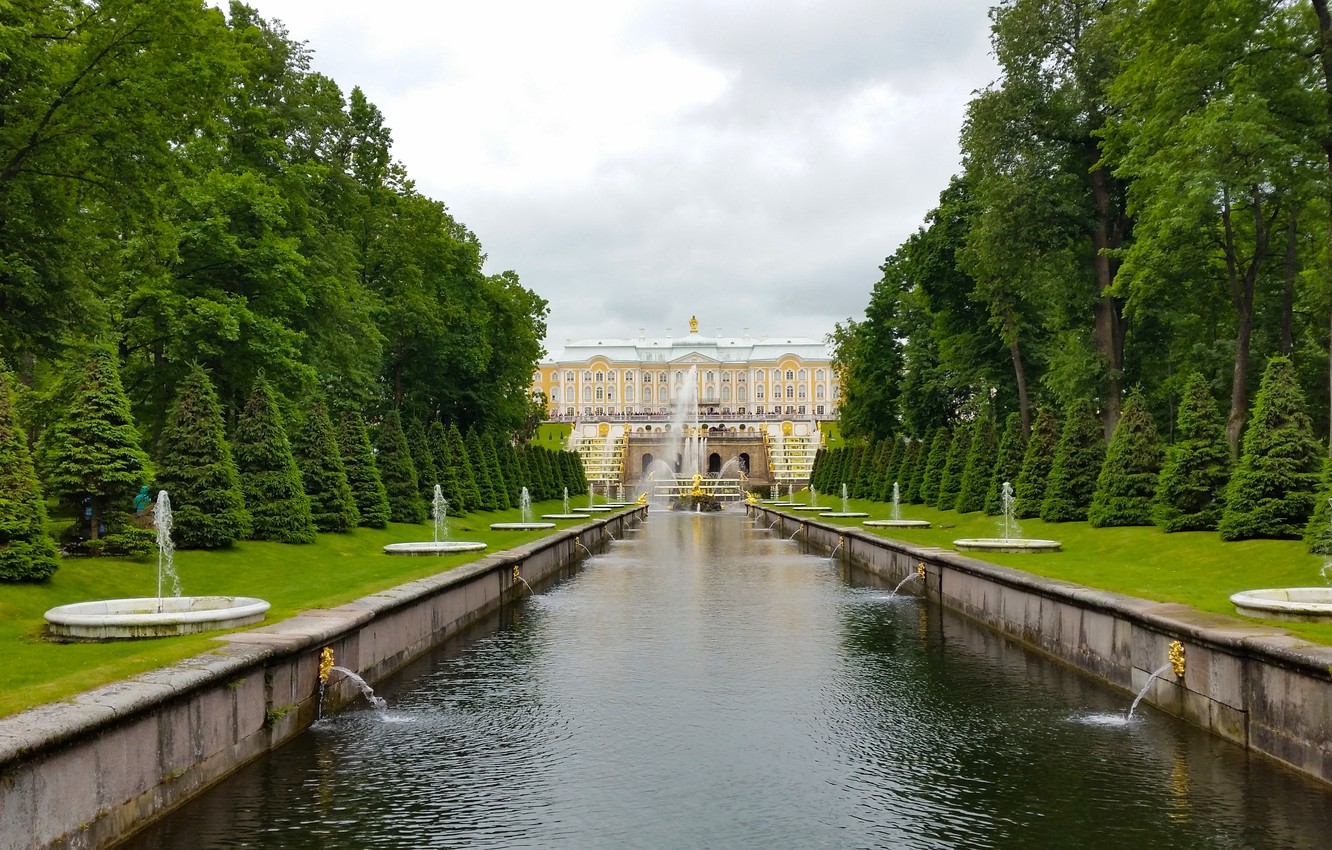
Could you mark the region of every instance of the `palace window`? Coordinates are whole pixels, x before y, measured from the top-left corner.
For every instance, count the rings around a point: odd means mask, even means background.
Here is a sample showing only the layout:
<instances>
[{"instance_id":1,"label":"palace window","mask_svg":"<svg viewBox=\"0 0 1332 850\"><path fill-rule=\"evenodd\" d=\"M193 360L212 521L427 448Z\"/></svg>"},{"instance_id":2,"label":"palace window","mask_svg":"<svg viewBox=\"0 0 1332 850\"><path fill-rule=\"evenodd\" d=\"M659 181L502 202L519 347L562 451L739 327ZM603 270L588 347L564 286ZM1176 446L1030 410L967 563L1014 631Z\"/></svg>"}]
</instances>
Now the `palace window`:
<instances>
[{"instance_id":1,"label":"palace window","mask_svg":"<svg viewBox=\"0 0 1332 850\"><path fill-rule=\"evenodd\" d=\"M604 401L604 391L602 387L597 387L595 391L595 397L597 401Z\"/></svg>"},{"instance_id":2,"label":"palace window","mask_svg":"<svg viewBox=\"0 0 1332 850\"><path fill-rule=\"evenodd\" d=\"M652 381L652 373L646 371L643 376L643 382L648 383Z\"/></svg>"},{"instance_id":3,"label":"palace window","mask_svg":"<svg viewBox=\"0 0 1332 850\"><path fill-rule=\"evenodd\" d=\"M583 377L584 382L591 382L592 378L592 372L589 370L585 370Z\"/></svg>"},{"instance_id":4,"label":"palace window","mask_svg":"<svg viewBox=\"0 0 1332 850\"><path fill-rule=\"evenodd\" d=\"M625 380L631 382L634 380L634 372L629 371L625 373Z\"/></svg>"},{"instance_id":5,"label":"palace window","mask_svg":"<svg viewBox=\"0 0 1332 850\"><path fill-rule=\"evenodd\" d=\"M760 400L765 397L764 393L764 389L762 385L759 385L756 389L755 398Z\"/></svg>"},{"instance_id":6,"label":"palace window","mask_svg":"<svg viewBox=\"0 0 1332 850\"><path fill-rule=\"evenodd\" d=\"M802 384L798 386L797 393L798 398L802 399L806 398L807 392L805 385Z\"/></svg>"},{"instance_id":7,"label":"palace window","mask_svg":"<svg viewBox=\"0 0 1332 850\"><path fill-rule=\"evenodd\" d=\"M785 376L785 380L790 381L794 380L794 375L793 370L787 369Z\"/></svg>"},{"instance_id":8,"label":"palace window","mask_svg":"<svg viewBox=\"0 0 1332 850\"><path fill-rule=\"evenodd\" d=\"M708 386L705 391L705 401L711 402L716 400L715 395L715 391L714 387Z\"/></svg>"},{"instance_id":9,"label":"palace window","mask_svg":"<svg viewBox=\"0 0 1332 850\"><path fill-rule=\"evenodd\" d=\"M567 371L566 374L565 379L570 382L575 381L575 373L572 371Z\"/></svg>"},{"instance_id":10,"label":"palace window","mask_svg":"<svg viewBox=\"0 0 1332 850\"><path fill-rule=\"evenodd\" d=\"M704 379L708 382L712 382L715 380L713 371L708 371L706 374L706 379Z\"/></svg>"},{"instance_id":11,"label":"palace window","mask_svg":"<svg viewBox=\"0 0 1332 850\"><path fill-rule=\"evenodd\" d=\"M834 386L832 391L833 393L833 399L835 400L840 398L840 387Z\"/></svg>"},{"instance_id":12,"label":"palace window","mask_svg":"<svg viewBox=\"0 0 1332 850\"><path fill-rule=\"evenodd\" d=\"M825 409L824 405L817 405L816 410L816 415L825 415Z\"/></svg>"},{"instance_id":13,"label":"palace window","mask_svg":"<svg viewBox=\"0 0 1332 850\"><path fill-rule=\"evenodd\" d=\"M534 372L533 381L535 384L541 382L543 377L541 372Z\"/></svg>"},{"instance_id":14,"label":"palace window","mask_svg":"<svg viewBox=\"0 0 1332 850\"><path fill-rule=\"evenodd\" d=\"M668 401L668 392L667 387L661 386L658 390L658 399L660 402L664 402Z\"/></svg>"},{"instance_id":15,"label":"palace window","mask_svg":"<svg viewBox=\"0 0 1332 850\"><path fill-rule=\"evenodd\" d=\"M786 388L786 398L791 399L794 395L794 387L789 385Z\"/></svg>"},{"instance_id":16,"label":"palace window","mask_svg":"<svg viewBox=\"0 0 1332 850\"><path fill-rule=\"evenodd\" d=\"M592 388L589 386L584 386L583 391L583 402L592 402Z\"/></svg>"},{"instance_id":17,"label":"palace window","mask_svg":"<svg viewBox=\"0 0 1332 850\"><path fill-rule=\"evenodd\" d=\"M624 398L626 402L630 402L634 401L634 391L632 387L626 387L626 390L624 392Z\"/></svg>"},{"instance_id":18,"label":"palace window","mask_svg":"<svg viewBox=\"0 0 1332 850\"><path fill-rule=\"evenodd\" d=\"M738 381L743 383L747 381L747 377L746 373L742 372L738 374Z\"/></svg>"},{"instance_id":19,"label":"palace window","mask_svg":"<svg viewBox=\"0 0 1332 850\"><path fill-rule=\"evenodd\" d=\"M820 384L815 387L815 394L817 399L821 400L825 398L825 389L824 385Z\"/></svg>"},{"instance_id":20,"label":"palace window","mask_svg":"<svg viewBox=\"0 0 1332 850\"><path fill-rule=\"evenodd\" d=\"M559 402L560 398L560 391L558 387L553 387L551 390L551 395L550 397L552 402Z\"/></svg>"},{"instance_id":21,"label":"palace window","mask_svg":"<svg viewBox=\"0 0 1332 850\"><path fill-rule=\"evenodd\" d=\"M659 375L659 382L666 383L668 379L668 373L663 371Z\"/></svg>"},{"instance_id":22,"label":"palace window","mask_svg":"<svg viewBox=\"0 0 1332 850\"><path fill-rule=\"evenodd\" d=\"M816 381L820 382L824 382L824 370L819 368L816 372Z\"/></svg>"},{"instance_id":23,"label":"palace window","mask_svg":"<svg viewBox=\"0 0 1332 850\"><path fill-rule=\"evenodd\" d=\"M807 371L803 368L798 371L798 379L802 382L806 380L807 376Z\"/></svg>"},{"instance_id":24,"label":"palace window","mask_svg":"<svg viewBox=\"0 0 1332 850\"><path fill-rule=\"evenodd\" d=\"M616 372L612 370L612 371L608 372L608 382L616 382Z\"/></svg>"},{"instance_id":25,"label":"palace window","mask_svg":"<svg viewBox=\"0 0 1332 850\"><path fill-rule=\"evenodd\" d=\"M721 392L721 398L723 402L729 402L731 399L731 391L729 386L723 386Z\"/></svg>"},{"instance_id":26,"label":"palace window","mask_svg":"<svg viewBox=\"0 0 1332 850\"><path fill-rule=\"evenodd\" d=\"M723 372L721 380L725 383L731 382L731 372Z\"/></svg>"},{"instance_id":27,"label":"palace window","mask_svg":"<svg viewBox=\"0 0 1332 850\"><path fill-rule=\"evenodd\" d=\"M740 402L747 402L747 388L742 385L737 388L737 400Z\"/></svg>"},{"instance_id":28,"label":"palace window","mask_svg":"<svg viewBox=\"0 0 1332 850\"><path fill-rule=\"evenodd\" d=\"M616 396L615 389L616 388L612 387L607 389L607 401L614 402Z\"/></svg>"},{"instance_id":29,"label":"palace window","mask_svg":"<svg viewBox=\"0 0 1332 850\"><path fill-rule=\"evenodd\" d=\"M595 380L598 382L604 382L604 372L598 371L595 376Z\"/></svg>"}]
</instances>

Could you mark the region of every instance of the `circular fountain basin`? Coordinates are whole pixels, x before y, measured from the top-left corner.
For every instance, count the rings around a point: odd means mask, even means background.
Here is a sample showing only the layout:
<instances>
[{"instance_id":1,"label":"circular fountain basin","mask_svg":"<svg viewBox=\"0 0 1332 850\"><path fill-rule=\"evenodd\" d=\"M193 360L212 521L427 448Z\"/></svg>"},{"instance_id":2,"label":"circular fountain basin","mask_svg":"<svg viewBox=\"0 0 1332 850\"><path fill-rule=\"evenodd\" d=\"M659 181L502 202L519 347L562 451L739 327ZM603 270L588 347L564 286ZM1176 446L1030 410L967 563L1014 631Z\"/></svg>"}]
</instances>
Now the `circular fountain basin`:
<instances>
[{"instance_id":1,"label":"circular fountain basin","mask_svg":"<svg viewBox=\"0 0 1332 850\"><path fill-rule=\"evenodd\" d=\"M556 527L556 523L552 522L502 522L490 524L490 529L494 531L499 531L503 530L507 531L518 530L522 531L547 529Z\"/></svg>"},{"instance_id":2,"label":"circular fountain basin","mask_svg":"<svg viewBox=\"0 0 1332 850\"><path fill-rule=\"evenodd\" d=\"M48 634L66 639L82 641L109 641L161 637L243 627L261 622L270 605L267 601L253 597L233 596L185 596L181 597L148 597L92 601L58 606L45 612Z\"/></svg>"},{"instance_id":3,"label":"circular fountain basin","mask_svg":"<svg viewBox=\"0 0 1332 850\"><path fill-rule=\"evenodd\" d=\"M485 550L487 544L479 542L455 541L441 541L439 542L413 542L389 544L384 547L385 554L393 555L442 555Z\"/></svg>"},{"instance_id":4,"label":"circular fountain basin","mask_svg":"<svg viewBox=\"0 0 1332 850\"><path fill-rule=\"evenodd\" d=\"M602 507L613 509L621 509L633 506L634 503L616 502L607 502L602 504Z\"/></svg>"},{"instance_id":5,"label":"circular fountain basin","mask_svg":"<svg viewBox=\"0 0 1332 850\"><path fill-rule=\"evenodd\" d=\"M861 524L868 527L901 528L927 528L931 525L930 521L923 520L903 519L886 519L882 520L866 520Z\"/></svg>"},{"instance_id":6,"label":"circular fountain basin","mask_svg":"<svg viewBox=\"0 0 1332 850\"><path fill-rule=\"evenodd\" d=\"M598 506L576 507L571 510L587 513L596 513L613 511L615 508L603 505L596 505Z\"/></svg>"},{"instance_id":7,"label":"circular fountain basin","mask_svg":"<svg viewBox=\"0 0 1332 850\"><path fill-rule=\"evenodd\" d=\"M979 551L1017 553L1035 553L1061 551L1061 542L1056 540L1017 538L973 538L971 539L958 539L953 541L958 551Z\"/></svg>"},{"instance_id":8,"label":"circular fountain basin","mask_svg":"<svg viewBox=\"0 0 1332 850\"><path fill-rule=\"evenodd\" d=\"M541 519L552 520L577 520L588 519L587 514L581 513L555 513L551 514L543 514Z\"/></svg>"},{"instance_id":9,"label":"circular fountain basin","mask_svg":"<svg viewBox=\"0 0 1332 850\"><path fill-rule=\"evenodd\" d=\"M1229 597L1239 614L1257 618L1297 622L1320 622L1332 620L1332 587L1296 587L1250 590L1237 593Z\"/></svg>"},{"instance_id":10,"label":"circular fountain basin","mask_svg":"<svg viewBox=\"0 0 1332 850\"><path fill-rule=\"evenodd\" d=\"M818 516L832 518L856 518L867 517L870 515L866 512L844 511L834 511L832 512L822 512Z\"/></svg>"},{"instance_id":11,"label":"circular fountain basin","mask_svg":"<svg viewBox=\"0 0 1332 850\"><path fill-rule=\"evenodd\" d=\"M811 505L803 504L798 504L792 503L792 510L798 512L824 512L829 510L828 506Z\"/></svg>"}]
</instances>

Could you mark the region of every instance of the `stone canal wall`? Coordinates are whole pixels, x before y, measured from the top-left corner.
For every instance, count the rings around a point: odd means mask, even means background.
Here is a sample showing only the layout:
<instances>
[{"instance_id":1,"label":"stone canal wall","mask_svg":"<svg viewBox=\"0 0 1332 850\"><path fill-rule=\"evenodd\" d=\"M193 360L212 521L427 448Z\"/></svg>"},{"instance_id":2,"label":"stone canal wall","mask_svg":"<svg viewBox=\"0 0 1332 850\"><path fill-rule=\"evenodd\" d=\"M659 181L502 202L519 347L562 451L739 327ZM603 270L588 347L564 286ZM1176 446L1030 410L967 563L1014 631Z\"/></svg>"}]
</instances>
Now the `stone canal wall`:
<instances>
[{"instance_id":1,"label":"stone canal wall","mask_svg":"<svg viewBox=\"0 0 1332 850\"><path fill-rule=\"evenodd\" d=\"M315 721L319 708L318 660L324 647L332 647L336 663L374 683L528 591L514 574L533 585L555 576L606 542L607 536L621 537L626 526L641 523L644 509L633 509L549 535L532 543L330 609L311 611L267 626L228 635L219 650L0 720L0 850L47 848L94 850L118 841L141 824L189 798L256 757L283 744ZM352 682L334 674L323 697L326 711L360 697Z\"/></svg>"},{"instance_id":2,"label":"stone canal wall","mask_svg":"<svg viewBox=\"0 0 1332 850\"><path fill-rule=\"evenodd\" d=\"M761 506L749 506L777 531L825 553L838 549L838 557L895 585L924 563L926 597L1136 696L1147 684L1152 673L1171 662L1171 643L1178 641L1184 649L1184 675L1178 678L1171 669L1153 681L1143 700L1233 742L1275 758L1307 774L1332 784L1332 646L1311 644L1279 630L1237 617L1203 612L1181 604L1154 602L1028 574L934 547L923 547L814 519L783 514ZM918 582L910 582L903 591L922 592Z\"/></svg>"}]
</instances>

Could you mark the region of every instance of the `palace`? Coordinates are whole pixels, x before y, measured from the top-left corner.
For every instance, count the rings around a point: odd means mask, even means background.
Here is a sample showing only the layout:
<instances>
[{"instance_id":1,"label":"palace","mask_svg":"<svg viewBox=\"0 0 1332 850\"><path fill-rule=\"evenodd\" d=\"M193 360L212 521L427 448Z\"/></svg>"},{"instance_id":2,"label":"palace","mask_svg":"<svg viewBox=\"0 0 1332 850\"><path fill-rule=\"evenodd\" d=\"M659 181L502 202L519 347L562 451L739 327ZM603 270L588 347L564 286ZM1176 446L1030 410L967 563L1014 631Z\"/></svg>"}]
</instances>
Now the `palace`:
<instances>
[{"instance_id":1,"label":"palace","mask_svg":"<svg viewBox=\"0 0 1332 850\"><path fill-rule=\"evenodd\" d=\"M549 420L579 421L609 419L669 417L681 400L692 397L698 400L698 415L707 420L801 419L835 420L840 388L826 344L809 338L789 337L731 337L699 335L697 318L690 318L690 333L683 338L642 336L635 339L582 340L568 343L561 353L538 365L531 390L545 400ZM693 367L695 374L694 393L689 393L685 383Z\"/></svg>"},{"instance_id":2,"label":"palace","mask_svg":"<svg viewBox=\"0 0 1332 850\"><path fill-rule=\"evenodd\" d=\"M539 366L533 378L532 394L545 402L547 421L571 423L568 446L581 454L588 477L594 485L640 487L650 480L661 486L660 463L677 475L700 474L738 482L732 494L740 494L740 483L790 487L807 481L814 454L823 441L818 422L836 418L841 386L826 344L806 337L732 337L700 335L696 318L691 317L688 336L647 337L641 332L636 339L596 339L573 342Z\"/></svg>"}]
</instances>

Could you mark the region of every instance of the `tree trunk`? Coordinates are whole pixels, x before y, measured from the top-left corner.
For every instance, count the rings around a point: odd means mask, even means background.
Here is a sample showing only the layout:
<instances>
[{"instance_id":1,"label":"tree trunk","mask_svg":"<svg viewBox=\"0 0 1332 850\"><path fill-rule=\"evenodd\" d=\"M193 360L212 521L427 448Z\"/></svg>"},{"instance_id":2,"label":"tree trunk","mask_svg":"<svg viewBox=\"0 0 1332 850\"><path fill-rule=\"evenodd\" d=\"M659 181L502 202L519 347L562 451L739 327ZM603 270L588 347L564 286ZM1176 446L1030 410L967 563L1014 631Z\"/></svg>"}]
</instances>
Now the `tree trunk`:
<instances>
[{"instance_id":1,"label":"tree trunk","mask_svg":"<svg viewBox=\"0 0 1332 850\"><path fill-rule=\"evenodd\" d=\"M1233 457L1238 457L1241 435L1247 413L1247 376L1249 368L1253 318L1253 304L1257 278L1266 254L1269 234L1261 207L1261 196L1256 186L1251 191L1255 231L1253 255L1247 267L1241 276L1235 244L1228 193L1223 196L1223 220L1228 281L1233 305L1237 315L1236 345L1232 377L1232 391L1231 406L1226 425L1227 438Z\"/></svg>"},{"instance_id":2,"label":"tree trunk","mask_svg":"<svg viewBox=\"0 0 1332 850\"><path fill-rule=\"evenodd\" d=\"M90 520L91 524L90 531L90 540L96 540L99 538L99 527L101 511L99 509L99 496L93 495L90 499Z\"/></svg>"},{"instance_id":3,"label":"tree trunk","mask_svg":"<svg viewBox=\"0 0 1332 850\"><path fill-rule=\"evenodd\" d=\"M1099 299L1095 308L1095 343L1107 371L1107 392L1102 401L1102 415L1105 438L1109 441L1119 417L1123 388L1123 361L1125 326L1122 301L1111 294L1116 269L1108 252L1121 245L1123 234L1119 232L1118 217L1114 211L1110 177L1105 170L1095 166L1100 157L1099 145L1094 141L1088 143L1088 153L1093 167L1090 174L1095 210L1095 221L1092 231L1094 280Z\"/></svg>"},{"instance_id":4,"label":"tree trunk","mask_svg":"<svg viewBox=\"0 0 1332 850\"><path fill-rule=\"evenodd\" d=\"M1031 427L1030 416L1030 404L1026 378L1015 321L1011 313L1006 313L1004 318L1009 344L1010 357L1013 365L1018 396L1020 417L1024 434L1029 436Z\"/></svg>"},{"instance_id":5,"label":"tree trunk","mask_svg":"<svg viewBox=\"0 0 1332 850\"><path fill-rule=\"evenodd\" d=\"M1293 210L1288 220L1285 262L1285 272L1282 301L1280 337L1280 352L1282 356L1289 356L1293 348L1293 313L1295 282L1297 267L1296 255L1297 239L1297 217Z\"/></svg>"},{"instance_id":6,"label":"tree trunk","mask_svg":"<svg viewBox=\"0 0 1332 850\"><path fill-rule=\"evenodd\" d=\"M1318 21L1319 33L1319 49L1318 53L1322 71L1326 115L1325 127L1332 128L1332 11L1329 10L1328 0L1311 0ZM1324 187L1327 194L1329 222L1329 239L1332 240L1332 129L1322 136L1321 143L1328 164L1328 177ZM1332 317L1329 319L1329 386L1332 390ZM1332 456L1332 408L1329 410L1329 452ZM1328 404L1332 407L1332 394Z\"/></svg>"}]
</instances>

